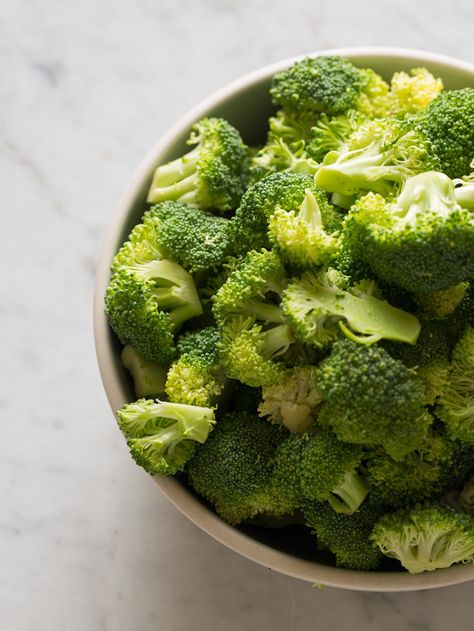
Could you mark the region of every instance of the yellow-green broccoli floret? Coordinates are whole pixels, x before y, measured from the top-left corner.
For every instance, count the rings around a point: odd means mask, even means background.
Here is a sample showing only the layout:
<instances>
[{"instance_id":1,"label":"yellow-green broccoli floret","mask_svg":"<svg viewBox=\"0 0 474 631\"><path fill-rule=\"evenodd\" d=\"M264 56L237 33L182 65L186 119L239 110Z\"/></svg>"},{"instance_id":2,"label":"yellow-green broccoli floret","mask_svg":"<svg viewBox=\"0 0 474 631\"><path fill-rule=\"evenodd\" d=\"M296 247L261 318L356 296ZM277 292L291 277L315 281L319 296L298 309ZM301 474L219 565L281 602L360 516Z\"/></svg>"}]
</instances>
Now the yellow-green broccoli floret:
<instances>
[{"instance_id":1,"label":"yellow-green broccoli floret","mask_svg":"<svg viewBox=\"0 0 474 631\"><path fill-rule=\"evenodd\" d=\"M389 97L389 104L390 113L396 116L408 114L414 114L427 108L430 103L434 100L443 89L443 84L441 78L436 78L425 68L413 68L409 73L403 72L397 72L392 76Z\"/></svg>"}]
</instances>

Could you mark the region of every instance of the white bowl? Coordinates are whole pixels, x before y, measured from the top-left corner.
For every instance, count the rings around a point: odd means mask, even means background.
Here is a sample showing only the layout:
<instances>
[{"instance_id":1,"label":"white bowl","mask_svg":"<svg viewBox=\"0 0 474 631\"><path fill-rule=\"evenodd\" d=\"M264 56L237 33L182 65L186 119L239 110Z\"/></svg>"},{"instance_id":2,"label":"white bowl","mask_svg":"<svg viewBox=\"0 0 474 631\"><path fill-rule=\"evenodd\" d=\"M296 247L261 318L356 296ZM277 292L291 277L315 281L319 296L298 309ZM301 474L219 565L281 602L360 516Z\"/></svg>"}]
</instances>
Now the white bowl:
<instances>
[{"instance_id":1,"label":"white bowl","mask_svg":"<svg viewBox=\"0 0 474 631\"><path fill-rule=\"evenodd\" d=\"M111 408L115 411L134 398L129 378L119 359L120 346L111 331L104 314L103 298L109 279L109 268L114 255L146 208L145 199L156 166L180 155L186 150L185 141L194 122L206 116L220 116L226 118L240 130L246 142L252 144L264 138L268 116L272 110L268 90L271 78L277 72L291 65L299 57L285 60L258 70L232 83L205 100L177 122L153 147L137 169L120 203L113 221L107 233L98 266L95 290L94 313L95 345L102 379ZM305 538L289 538L284 532L244 526L232 527L219 517L185 485L175 478L155 476L155 481L165 495L176 507L205 532L236 552L271 569L318 584L357 590L380 591L408 591L452 585L474 579L474 566L461 566L411 576L405 571L358 571L338 568L319 558L315 547L311 550ZM415 50L378 48L353 48L321 51L317 54L335 54L345 56L359 66L372 68L387 79L396 71L423 66L442 79L447 90L469 86L474 88L474 65L455 59Z\"/></svg>"}]
</instances>

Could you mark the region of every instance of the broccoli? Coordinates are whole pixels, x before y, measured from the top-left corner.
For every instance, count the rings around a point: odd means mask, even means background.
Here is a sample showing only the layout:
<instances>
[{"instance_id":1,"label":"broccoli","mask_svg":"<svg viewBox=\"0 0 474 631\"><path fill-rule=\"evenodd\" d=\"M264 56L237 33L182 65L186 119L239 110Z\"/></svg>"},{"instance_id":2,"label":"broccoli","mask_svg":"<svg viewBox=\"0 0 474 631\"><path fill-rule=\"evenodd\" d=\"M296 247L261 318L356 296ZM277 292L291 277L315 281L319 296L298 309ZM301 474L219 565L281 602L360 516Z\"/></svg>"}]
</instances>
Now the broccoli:
<instances>
[{"instance_id":1,"label":"broccoli","mask_svg":"<svg viewBox=\"0 0 474 631\"><path fill-rule=\"evenodd\" d=\"M175 356L174 334L185 321L202 313L202 307L191 275L176 263L163 258L138 265L123 266L113 275L105 296L106 314L110 324L123 344L132 344L145 359L161 364L167 364Z\"/></svg>"},{"instance_id":2,"label":"broccoli","mask_svg":"<svg viewBox=\"0 0 474 631\"><path fill-rule=\"evenodd\" d=\"M474 443L474 329L469 325L454 348L447 381L441 393L436 410L436 414L445 424L449 436L463 442Z\"/></svg>"},{"instance_id":3,"label":"broccoli","mask_svg":"<svg viewBox=\"0 0 474 631\"><path fill-rule=\"evenodd\" d=\"M137 464L143 467L149 474L171 475L182 470L184 466L193 455L198 443L204 443L215 422L214 411L210 408L178 404L168 402L154 401L150 399L141 399L126 405L117 412L118 422L120 427L127 439L131 454Z\"/></svg>"},{"instance_id":4,"label":"broccoli","mask_svg":"<svg viewBox=\"0 0 474 631\"><path fill-rule=\"evenodd\" d=\"M366 189L386 196L398 190L407 178L429 170L443 171L449 178L460 177L469 172L470 163L474 156L474 128L472 124L472 112L474 105L474 89L466 89L444 93L436 98L425 111L408 119L400 120L387 118L366 121L349 138L346 146L340 151L331 151L325 156L322 166L316 174L316 184L325 190L345 195L352 195Z\"/></svg>"},{"instance_id":5,"label":"broccoli","mask_svg":"<svg viewBox=\"0 0 474 631\"><path fill-rule=\"evenodd\" d=\"M280 383L285 374L285 366L277 359L285 353L294 341L293 334L287 324L279 324L264 330L252 317L236 316L231 316L219 327L220 337L218 348L219 357L226 375L231 378L253 387Z\"/></svg>"},{"instance_id":6,"label":"broccoli","mask_svg":"<svg viewBox=\"0 0 474 631\"><path fill-rule=\"evenodd\" d=\"M233 525L262 513L280 517L294 508L285 498L279 496L272 481L273 459L277 447L285 438L287 434L281 427L270 424L247 412L242 411L228 414L220 418L208 440L200 447L188 465L189 482L196 492L211 502L220 516Z\"/></svg>"},{"instance_id":7,"label":"broccoli","mask_svg":"<svg viewBox=\"0 0 474 631\"><path fill-rule=\"evenodd\" d=\"M334 269L330 268L317 274L306 273L301 278L290 283L282 295L282 306L286 317L296 336L301 340L319 347L323 347L335 341L342 333L361 344L371 344L383 338L415 344L420 328L419 322L416 317L388 304L372 294L377 290L374 282L363 282L351 288L348 287L348 279Z\"/></svg>"},{"instance_id":8,"label":"broccoli","mask_svg":"<svg viewBox=\"0 0 474 631\"><path fill-rule=\"evenodd\" d=\"M455 184L456 184L455 193L456 200L461 207L471 210L474 210L474 180L470 179L469 181L464 182L461 180L454 180Z\"/></svg>"},{"instance_id":9,"label":"broccoli","mask_svg":"<svg viewBox=\"0 0 474 631\"><path fill-rule=\"evenodd\" d=\"M222 217L217 217L206 211L176 201L168 201L154 206L151 211L160 221L157 231L157 243L164 256L175 261L192 273L204 271L222 264L226 256L230 251L230 233L229 229L230 221Z\"/></svg>"},{"instance_id":10,"label":"broccoli","mask_svg":"<svg viewBox=\"0 0 474 631\"><path fill-rule=\"evenodd\" d=\"M170 200L180 201L200 208L226 211L237 206L245 188L247 173L247 150L238 131L225 120L218 118L205 118L194 125L187 144L196 146L188 153L166 164L156 168L148 195L148 203L154 203Z\"/></svg>"},{"instance_id":11,"label":"broccoli","mask_svg":"<svg viewBox=\"0 0 474 631\"><path fill-rule=\"evenodd\" d=\"M178 338L177 347L179 358L169 369L166 382L166 393L170 401L186 404L206 407L214 404L222 392L225 380L217 360L217 347L219 336L216 327L209 327L196 331L187 333Z\"/></svg>"},{"instance_id":12,"label":"broccoli","mask_svg":"<svg viewBox=\"0 0 474 631\"><path fill-rule=\"evenodd\" d=\"M401 508L443 493L449 488L451 480L442 473L456 466L456 446L440 434L433 431L425 439L418 449L406 455L403 460L399 461L393 459L380 448L371 453L367 459L367 466L368 478L374 492L384 503L388 507L395 509Z\"/></svg>"},{"instance_id":13,"label":"broccoli","mask_svg":"<svg viewBox=\"0 0 474 631\"><path fill-rule=\"evenodd\" d=\"M284 425L289 431L301 434L307 431L313 423L317 407L322 400L315 386L315 366L301 365L283 372L281 382L275 385L263 386L262 391L262 400L258 408L259 415L268 418L271 422Z\"/></svg>"},{"instance_id":14,"label":"broccoli","mask_svg":"<svg viewBox=\"0 0 474 631\"><path fill-rule=\"evenodd\" d=\"M407 454L421 446L433 419L425 409L423 384L416 374L378 345L362 346L350 340L342 340L335 343L329 356L322 361L316 372L316 381L318 389L325 401L317 420L322 426L331 426L340 440L367 446L381 445L393 459L402 460Z\"/></svg>"},{"instance_id":15,"label":"broccoli","mask_svg":"<svg viewBox=\"0 0 474 631\"><path fill-rule=\"evenodd\" d=\"M382 554L369 538L375 523L383 511L377 503L372 501L370 496L358 511L352 514L336 513L328 502L308 501L304 503L303 510L307 524L317 537L319 543L327 545L336 558L336 566L360 570L369 570L376 569L382 560Z\"/></svg>"},{"instance_id":16,"label":"broccoli","mask_svg":"<svg viewBox=\"0 0 474 631\"><path fill-rule=\"evenodd\" d=\"M134 384L135 393L138 398L149 396L156 396L165 392L165 387L167 371L167 367L162 366L143 358L134 347L130 345L126 345L123 349L121 355L121 361L124 367L131 373Z\"/></svg>"},{"instance_id":17,"label":"broccoli","mask_svg":"<svg viewBox=\"0 0 474 631\"><path fill-rule=\"evenodd\" d=\"M301 466L301 489L303 497L310 500L327 500L335 512L351 514L358 510L369 492L369 485L357 470L363 458L363 451L359 446L342 442L330 431L326 430L321 432L307 435L302 453Z\"/></svg>"},{"instance_id":18,"label":"broccoli","mask_svg":"<svg viewBox=\"0 0 474 631\"><path fill-rule=\"evenodd\" d=\"M301 472L303 452L305 443L305 438L296 433L292 433L278 445L273 457L272 484L278 494L288 507L288 512L300 507L304 503L304 499L301 486L302 477Z\"/></svg>"},{"instance_id":19,"label":"broccoli","mask_svg":"<svg viewBox=\"0 0 474 631\"><path fill-rule=\"evenodd\" d=\"M423 311L423 315L428 318L438 319L442 319L452 315L463 300L469 287L469 282L461 282L457 284L440 290L429 292L416 292L414 298Z\"/></svg>"},{"instance_id":20,"label":"broccoli","mask_svg":"<svg viewBox=\"0 0 474 631\"><path fill-rule=\"evenodd\" d=\"M307 189L311 190L321 206L325 204L320 190L314 185L314 178L307 174L301 173L281 172L266 177L249 187L242 199L231 222L231 232L233 239L233 249L240 254L244 254L250 250L258 250L264 247L269 247L268 228L268 220L277 208L288 211L293 211L301 206L305 198ZM323 224L325 217L325 208L322 206Z\"/></svg>"},{"instance_id":21,"label":"broccoli","mask_svg":"<svg viewBox=\"0 0 474 631\"><path fill-rule=\"evenodd\" d=\"M426 109L429 105L438 95L443 89L443 84L440 78L436 79L426 68L413 68L409 74L405 72L397 72L392 76L389 95L389 107L391 115L401 116L408 114L414 114Z\"/></svg>"},{"instance_id":22,"label":"broccoli","mask_svg":"<svg viewBox=\"0 0 474 631\"><path fill-rule=\"evenodd\" d=\"M449 507L435 504L416 505L413 509L403 509L397 512L384 515L376 523L371 537L384 555L397 559L412 574L448 567L456 563L474 563L474 521L465 515L457 513Z\"/></svg>"},{"instance_id":23,"label":"broccoli","mask_svg":"<svg viewBox=\"0 0 474 631\"><path fill-rule=\"evenodd\" d=\"M274 103L291 112L313 114L316 118L319 113L340 114L350 109L359 109L375 115L385 111L387 103L388 86L379 75L369 69L359 69L346 59L336 56L323 56L312 58L307 58L295 63L289 68L273 76L270 92Z\"/></svg>"},{"instance_id":24,"label":"broccoli","mask_svg":"<svg viewBox=\"0 0 474 631\"><path fill-rule=\"evenodd\" d=\"M278 305L272 300L273 296L281 293L286 284L285 270L276 253L263 250L259 252L253 251L249 252L243 261L232 271L227 280L220 288L213 298L213 312L218 324L222 323L228 316L235 315L251 316L266 323L275 323L280 324L284 322L284 317Z\"/></svg>"},{"instance_id":25,"label":"broccoli","mask_svg":"<svg viewBox=\"0 0 474 631\"><path fill-rule=\"evenodd\" d=\"M359 199L344 222L344 238L349 248L369 264L376 274L386 282L397 285L409 291L418 292L431 292L447 288L467 279L474 274L474 218L470 211L460 208L455 200L453 183L445 174L437 172L427 172L408 179L401 193L394 203L390 203L378 194L370 193Z\"/></svg>"},{"instance_id":26,"label":"broccoli","mask_svg":"<svg viewBox=\"0 0 474 631\"><path fill-rule=\"evenodd\" d=\"M319 203L312 191L307 188L305 198L299 209L287 210L277 208L269 220L269 231L270 241L284 262L296 269L309 269L327 264L338 254L340 243L337 233L330 233L325 228Z\"/></svg>"},{"instance_id":27,"label":"broccoli","mask_svg":"<svg viewBox=\"0 0 474 631\"><path fill-rule=\"evenodd\" d=\"M321 115L312 128L310 137L307 142L306 151L311 158L318 162L322 162L326 154L332 151L342 151L346 149L349 138L367 118L356 110L350 110L343 114L336 116Z\"/></svg>"}]
</instances>

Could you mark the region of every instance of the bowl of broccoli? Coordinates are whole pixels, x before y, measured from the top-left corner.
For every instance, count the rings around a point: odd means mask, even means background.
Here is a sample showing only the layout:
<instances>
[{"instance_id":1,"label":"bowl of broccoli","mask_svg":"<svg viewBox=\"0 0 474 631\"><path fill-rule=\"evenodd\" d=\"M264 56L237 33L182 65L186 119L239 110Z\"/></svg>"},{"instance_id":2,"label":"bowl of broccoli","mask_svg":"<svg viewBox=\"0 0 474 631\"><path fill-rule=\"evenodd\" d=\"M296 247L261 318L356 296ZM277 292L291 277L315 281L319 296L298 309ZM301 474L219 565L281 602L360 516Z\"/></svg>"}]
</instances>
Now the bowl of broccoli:
<instances>
[{"instance_id":1,"label":"bowl of broccoli","mask_svg":"<svg viewBox=\"0 0 474 631\"><path fill-rule=\"evenodd\" d=\"M98 268L94 312L95 342L103 382L111 406L135 462L152 476L164 494L195 524L233 550L265 566L314 583L361 590L404 591L445 586L474 579L474 65L419 51L370 48L335 50L283 61L242 78L203 102L171 128L144 159L127 189L105 241Z\"/></svg>"}]
</instances>

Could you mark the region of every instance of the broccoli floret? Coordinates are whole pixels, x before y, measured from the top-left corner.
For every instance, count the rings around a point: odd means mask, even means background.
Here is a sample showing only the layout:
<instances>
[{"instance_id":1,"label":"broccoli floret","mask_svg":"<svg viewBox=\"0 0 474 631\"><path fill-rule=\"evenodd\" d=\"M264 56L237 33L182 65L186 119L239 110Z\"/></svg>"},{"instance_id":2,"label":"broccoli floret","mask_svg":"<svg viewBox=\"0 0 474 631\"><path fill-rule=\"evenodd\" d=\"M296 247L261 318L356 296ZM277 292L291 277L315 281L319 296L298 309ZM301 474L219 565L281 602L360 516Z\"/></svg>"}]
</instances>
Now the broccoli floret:
<instances>
[{"instance_id":1,"label":"broccoli floret","mask_svg":"<svg viewBox=\"0 0 474 631\"><path fill-rule=\"evenodd\" d=\"M183 156L164 165L158 166L154 173L153 179L148 196L148 203L154 203L170 200L179 201L205 209L213 209L225 211L236 207L245 189L247 165L247 152L239 132L226 121L219 118L205 118L194 125L187 144L195 146L193 150Z\"/></svg>"},{"instance_id":2,"label":"broccoli floret","mask_svg":"<svg viewBox=\"0 0 474 631\"><path fill-rule=\"evenodd\" d=\"M429 105L438 95L443 89L442 79L436 78L425 68L413 68L410 73L402 72L397 72L392 76L389 97L389 107L391 115L402 116L406 114L414 114L426 109Z\"/></svg>"},{"instance_id":3,"label":"broccoli floret","mask_svg":"<svg viewBox=\"0 0 474 631\"><path fill-rule=\"evenodd\" d=\"M215 404L223 389L225 381L217 359L217 345L220 338L216 327L207 327L207 328L185 334L180 337L177 342L177 347L180 357L169 369L166 382L166 393L170 401L191 405L208 406Z\"/></svg>"},{"instance_id":4,"label":"broccoli floret","mask_svg":"<svg viewBox=\"0 0 474 631\"><path fill-rule=\"evenodd\" d=\"M358 510L369 492L369 485L362 475L357 470L363 458L363 451L359 446L342 442L330 431L324 431L307 435L303 447L301 465L301 489L304 497L311 500L327 500L335 512L351 514Z\"/></svg>"},{"instance_id":5,"label":"broccoli floret","mask_svg":"<svg viewBox=\"0 0 474 631\"><path fill-rule=\"evenodd\" d=\"M424 408L424 391L423 384L416 374L378 345L362 346L350 340L343 340L335 343L329 357L322 361L316 373L316 385L326 402L321 409L317 422L324 426L330 425L340 440L367 446L381 445L393 459L401 460L407 454L421 446L433 419Z\"/></svg>"},{"instance_id":6,"label":"broccoli floret","mask_svg":"<svg viewBox=\"0 0 474 631\"><path fill-rule=\"evenodd\" d=\"M349 138L367 118L359 112L354 110L350 110L344 114L331 117L323 113L316 122L311 131L311 136L307 143L306 149L309 156L318 162L322 162L327 153L331 151L342 151L347 148L347 143Z\"/></svg>"},{"instance_id":7,"label":"broccoli floret","mask_svg":"<svg viewBox=\"0 0 474 631\"><path fill-rule=\"evenodd\" d=\"M106 313L109 322L123 344L132 344L145 359L161 364L167 364L175 356L174 334L185 321L202 313L202 307L191 275L178 264L169 260L162 259L140 264L120 267L112 278L105 296Z\"/></svg>"},{"instance_id":8,"label":"broccoli floret","mask_svg":"<svg viewBox=\"0 0 474 631\"><path fill-rule=\"evenodd\" d=\"M368 263L377 275L387 282L415 292L429 292L445 289L474 275L474 218L470 211L460 208L455 200L453 183L445 174L437 172L428 172L408 179L400 195L394 203L387 202L379 195L370 192L358 201L344 222L344 239L355 253Z\"/></svg>"},{"instance_id":9,"label":"broccoli floret","mask_svg":"<svg viewBox=\"0 0 474 631\"><path fill-rule=\"evenodd\" d=\"M325 112L329 114L341 114L350 109L360 108L368 113L377 113L384 110L383 104L388 92L388 85L372 70L359 69L346 59L336 56L323 56L312 58L307 58L295 63L289 68L273 76L270 92L274 103L291 112L312 114L316 115L321 112Z\"/></svg>"},{"instance_id":10,"label":"broccoli floret","mask_svg":"<svg viewBox=\"0 0 474 631\"><path fill-rule=\"evenodd\" d=\"M327 546L335 556L337 566L360 570L369 570L376 569L382 560L382 554L369 538L375 523L380 516L382 510L378 504L372 501L369 495L368 500L362 504L360 510L350 515L335 512L328 502L306 502L303 509L307 525L312 528L319 542Z\"/></svg>"},{"instance_id":11,"label":"broccoli floret","mask_svg":"<svg viewBox=\"0 0 474 631\"><path fill-rule=\"evenodd\" d=\"M375 284L371 282L364 282L349 289L348 278L331 268L318 274L305 273L301 278L290 283L282 295L282 306L286 317L296 336L301 340L319 347L323 347L335 341L342 333L361 344L370 344L384 338L414 344L417 338L420 326L416 317L388 304L373 295L376 290Z\"/></svg>"},{"instance_id":12,"label":"broccoli floret","mask_svg":"<svg viewBox=\"0 0 474 631\"><path fill-rule=\"evenodd\" d=\"M149 396L156 396L165 392L165 388L167 371L167 367L159 365L143 358L134 347L130 345L126 345L121 354L121 361L124 367L131 373L134 384L135 393L138 398Z\"/></svg>"},{"instance_id":13,"label":"broccoli floret","mask_svg":"<svg viewBox=\"0 0 474 631\"><path fill-rule=\"evenodd\" d=\"M150 399L141 399L135 402L125 405L117 414L119 426L126 436L132 456L138 465L143 467L149 474L171 475L181 470L193 455L198 443L204 443L213 427L215 421L214 412L211 408L183 405L168 402L154 401Z\"/></svg>"},{"instance_id":14,"label":"broccoli floret","mask_svg":"<svg viewBox=\"0 0 474 631\"><path fill-rule=\"evenodd\" d=\"M262 400L258 408L259 415L265 417L273 423L282 424L291 432L304 433L310 428L314 421L317 406L321 403L322 399L315 387L315 367L307 365L303 366L297 366L284 372L282 381L275 385L262 387Z\"/></svg>"},{"instance_id":15,"label":"broccoli floret","mask_svg":"<svg viewBox=\"0 0 474 631\"><path fill-rule=\"evenodd\" d=\"M416 505L414 508L384 515L376 524L371 537L384 555L397 559L412 574L448 567L456 563L474 563L474 521L467 516L457 513L449 507L438 505Z\"/></svg>"},{"instance_id":16,"label":"broccoli floret","mask_svg":"<svg viewBox=\"0 0 474 631\"><path fill-rule=\"evenodd\" d=\"M456 187L455 190L455 194L456 200L461 207L471 210L474 210L474 180L473 182L474 173L468 181L464 182L461 180L455 180Z\"/></svg>"},{"instance_id":17,"label":"broccoli floret","mask_svg":"<svg viewBox=\"0 0 474 631\"><path fill-rule=\"evenodd\" d=\"M220 327L220 341L218 347L219 357L226 375L231 378L253 387L276 384L281 381L285 373L285 366L277 359L285 353L294 341L293 335L288 325L284 324L278 324L270 328L263 330L262 326L256 323L255 318L239 316L232 316L227 318Z\"/></svg>"},{"instance_id":18,"label":"broccoli floret","mask_svg":"<svg viewBox=\"0 0 474 631\"><path fill-rule=\"evenodd\" d=\"M438 319L442 319L452 315L463 300L469 287L469 282L461 282L448 288L430 292L418 292L414 295L416 301L423 311L423 315L428 318Z\"/></svg>"},{"instance_id":19,"label":"broccoli floret","mask_svg":"<svg viewBox=\"0 0 474 631\"><path fill-rule=\"evenodd\" d=\"M438 433L432 432L426 438L418 449L406 455L402 461L396 461L380 449L375 450L367 460L368 477L374 491L387 507L397 509L444 493L449 487L448 478L442 474L456 464L456 449L454 444Z\"/></svg>"},{"instance_id":20,"label":"broccoli floret","mask_svg":"<svg viewBox=\"0 0 474 631\"><path fill-rule=\"evenodd\" d=\"M153 207L151 211L160 221L157 231L157 243L164 256L177 262L191 273L200 272L220 265L224 260L230 249L230 233L229 229L230 221L221 217L217 217L206 211L176 201L167 201Z\"/></svg>"},{"instance_id":21,"label":"broccoli floret","mask_svg":"<svg viewBox=\"0 0 474 631\"><path fill-rule=\"evenodd\" d=\"M474 443L474 329L469 326L454 348L447 381L442 391L436 410L436 414L445 424L449 436L463 442Z\"/></svg>"},{"instance_id":22,"label":"broccoli floret","mask_svg":"<svg viewBox=\"0 0 474 631\"><path fill-rule=\"evenodd\" d=\"M208 440L199 449L188 465L189 480L193 488L212 503L220 516L233 525L262 513L277 516L285 514L294 508L284 498L279 496L272 481L273 459L275 451L288 434L281 427L270 424L247 412L236 412L220 418Z\"/></svg>"},{"instance_id":23,"label":"broccoli floret","mask_svg":"<svg viewBox=\"0 0 474 631\"><path fill-rule=\"evenodd\" d=\"M312 191L307 188L305 198L299 209L287 210L277 208L269 220L269 234L271 243L283 260L291 267L297 269L309 269L328 264L337 254L340 248L340 241L337 233L332 233L324 227L320 204ZM323 195L319 195L320 199L327 205L327 201Z\"/></svg>"},{"instance_id":24,"label":"broccoli floret","mask_svg":"<svg viewBox=\"0 0 474 631\"><path fill-rule=\"evenodd\" d=\"M474 88L466 88L458 90L453 90L441 93L415 121L415 129L430 143L430 151L436 158L440 166L440 170L451 178L458 178L470 173L471 169L471 164L474 159L474 128L473 121L474 99Z\"/></svg>"},{"instance_id":25,"label":"broccoli floret","mask_svg":"<svg viewBox=\"0 0 474 631\"><path fill-rule=\"evenodd\" d=\"M233 315L251 316L266 323L284 323L284 318L279 306L273 299L273 295L279 295L286 284L285 270L276 253L263 250L259 252L253 251L249 252L239 266L232 272L213 298L213 312L218 324L222 323L226 317Z\"/></svg>"},{"instance_id":26,"label":"broccoli floret","mask_svg":"<svg viewBox=\"0 0 474 631\"><path fill-rule=\"evenodd\" d=\"M305 441L303 437L296 433L291 433L287 438L280 443L275 452L273 462L272 483L279 497L281 497L290 510L300 507L304 500L301 485L302 478L301 473L302 460Z\"/></svg>"},{"instance_id":27,"label":"broccoli floret","mask_svg":"<svg viewBox=\"0 0 474 631\"><path fill-rule=\"evenodd\" d=\"M293 211L301 206L305 198L307 189L311 190L317 198L320 193L314 183L314 178L309 175L301 173L282 172L268 176L248 188L231 222L231 233L233 237L233 247L236 252L242 254L254 249L258 250L264 247L269 247L268 228L268 220L277 208L288 211Z\"/></svg>"}]
</instances>

